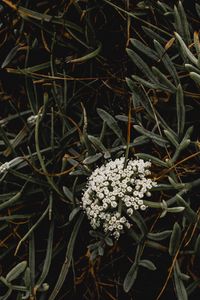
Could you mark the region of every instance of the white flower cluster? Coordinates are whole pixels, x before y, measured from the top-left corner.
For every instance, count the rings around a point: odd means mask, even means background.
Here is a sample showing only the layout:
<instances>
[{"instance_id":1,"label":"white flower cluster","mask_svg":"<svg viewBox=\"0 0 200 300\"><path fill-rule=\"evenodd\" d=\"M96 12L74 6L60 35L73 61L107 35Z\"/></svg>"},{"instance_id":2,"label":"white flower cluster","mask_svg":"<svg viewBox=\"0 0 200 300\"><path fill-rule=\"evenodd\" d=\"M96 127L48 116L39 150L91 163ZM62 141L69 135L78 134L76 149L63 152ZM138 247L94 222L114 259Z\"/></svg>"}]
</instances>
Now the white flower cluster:
<instances>
[{"instance_id":1,"label":"white flower cluster","mask_svg":"<svg viewBox=\"0 0 200 300\"><path fill-rule=\"evenodd\" d=\"M124 166L126 158L122 157L109 162L94 170L88 180L87 188L83 194L82 199L82 206L90 221L91 226L95 229L102 226L105 233L110 233L116 239L118 239L125 228L130 228L131 225L127 217L132 215L134 211L139 209L144 210L148 207L143 204L144 196L151 197L150 189L158 183L149 178L146 177L151 174L149 169L151 166L151 162L142 160L143 159L128 160L126 166Z\"/></svg>"},{"instance_id":2,"label":"white flower cluster","mask_svg":"<svg viewBox=\"0 0 200 300\"><path fill-rule=\"evenodd\" d=\"M9 162L6 162L0 166L0 174L4 173L6 171L10 168L10 166Z\"/></svg>"}]
</instances>

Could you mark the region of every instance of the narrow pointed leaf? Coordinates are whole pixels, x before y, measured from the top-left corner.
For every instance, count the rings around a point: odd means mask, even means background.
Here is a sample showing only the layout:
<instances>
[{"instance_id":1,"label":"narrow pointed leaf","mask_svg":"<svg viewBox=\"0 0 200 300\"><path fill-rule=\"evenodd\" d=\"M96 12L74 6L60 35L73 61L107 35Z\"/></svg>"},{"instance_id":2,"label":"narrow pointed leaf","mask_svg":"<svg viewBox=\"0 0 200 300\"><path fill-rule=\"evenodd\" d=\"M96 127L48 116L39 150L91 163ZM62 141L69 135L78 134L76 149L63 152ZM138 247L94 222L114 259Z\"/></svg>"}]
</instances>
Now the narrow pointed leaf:
<instances>
[{"instance_id":1,"label":"narrow pointed leaf","mask_svg":"<svg viewBox=\"0 0 200 300\"><path fill-rule=\"evenodd\" d=\"M73 255L73 253L75 242L76 241L79 230L84 217L84 216L85 215L81 214L78 219L72 231L69 242L68 243L65 259L65 260L61 269L58 279L52 292L49 298L49 300L53 300L56 299L57 295L59 292L64 282L70 267Z\"/></svg>"},{"instance_id":2,"label":"narrow pointed leaf","mask_svg":"<svg viewBox=\"0 0 200 300\"><path fill-rule=\"evenodd\" d=\"M134 128L139 132L145 135L151 139L155 141L157 141L164 144L168 143L167 140L159 135L149 131L145 129L138 125L134 125Z\"/></svg>"},{"instance_id":3,"label":"narrow pointed leaf","mask_svg":"<svg viewBox=\"0 0 200 300\"><path fill-rule=\"evenodd\" d=\"M110 157L111 156L109 152L100 140L100 139L91 135L88 135L88 138L96 148L104 153L104 158L106 158L106 159Z\"/></svg>"},{"instance_id":4,"label":"narrow pointed leaf","mask_svg":"<svg viewBox=\"0 0 200 300\"><path fill-rule=\"evenodd\" d=\"M190 44L191 43L191 39L190 34L189 26L188 22L187 17L182 4L180 0L178 4L178 9L181 21L182 30L184 39L185 40L187 44Z\"/></svg>"},{"instance_id":5,"label":"narrow pointed leaf","mask_svg":"<svg viewBox=\"0 0 200 300\"><path fill-rule=\"evenodd\" d=\"M183 90L180 84L177 89L176 97L176 101L177 117L177 132L179 137L181 137L183 135L185 124L185 110L184 99Z\"/></svg>"},{"instance_id":6,"label":"narrow pointed leaf","mask_svg":"<svg viewBox=\"0 0 200 300\"><path fill-rule=\"evenodd\" d=\"M171 89L168 88L162 84L157 81L156 83L151 82L144 79L136 75L132 75L132 78L139 83L148 88L156 90L162 90L166 91L171 92Z\"/></svg>"},{"instance_id":7,"label":"narrow pointed leaf","mask_svg":"<svg viewBox=\"0 0 200 300\"><path fill-rule=\"evenodd\" d=\"M166 69L172 77L173 78L176 85L178 85L179 81L179 77L177 73L177 71L173 63L165 49L157 40L154 40L154 46L158 54L160 59L163 63Z\"/></svg>"},{"instance_id":8,"label":"narrow pointed leaf","mask_svg":"<svg viewBox=\"0 0 200 300\"><path fill-rule=\"evenodd\" d=\"M159 58L156 52L136 39L130 39L131 44L137 49L143 53L150 58L156 61L159 59Z\"/></svg>"},{"instance_id":9,"label":"narrow pointed leaf","mask_svg":"<svg viewBox=\"0 0 200 300\"><path fill-rule=\"evenodd\" d=\"M142 28L148 37L149 36L152 40L155 39L161 43L164 43L164 45L167 41L167 39L166 39L161 35L157 33L153 30L148 27L144 26L142 26Z\"/></svg>"},{"instance_id":10,"label":"narrow pointed leaf","mask_svg":"<svg viewBox=\"0 0 200 300\"><path fill-rule=\"evenodd\" d=\"M175 33L174 32L175 36L179 42L180 45L182 49L190 61L197 66L198 66L198 61L197 59L192 53L186 45L183 40L181 36L176 32Z\"/></svg>"},{"instance_id":11,"label":"narrow pointed leaf","mask_svg":"<svg viewBox=\"0 0 200 300\"><path fill-rule=\"evenodd\" d=\"M102 153L97 153L97 154L89 156L83 160L83 164L91 164L95 162L101 158L103 156Z\"/></svg>"},{"instance_id":12,"label":"narrow pointed leaf","mask_svg":"<svg viewBox=\"0 0 200 300\"><path fill-rule=\"evenodd\" d=\"M173 229L170 240L169 245L169 254L172 256L174 256L176 253L180 245L181 237L181 229L178 223L176 222L173 227Z\"/></svg>"},{"instance_id":13,"label":"narrow pointed leaf","mask_svg":"<svg viewBox=\"0 0 200 300\"><path fill-rule=\"evenodd\" d=\"M163 240L167 238L171 235L172 231L170 230L166 230L166 231L154 233L148 233L147 238L151 239L149 240L158 241Z\"/></svg>"},{"instance_id":14,"label":"narrow pointed leaf","mask_svg":"<svg viewBox=\"0 0 200 300\"><path fill-rule=\"evenodd\" d=\"M145 260L140 260L138 264L140 266L142 266L150 270L155 271L156 270L156 266L149 260L143 259Z\"/></svg>"},{"instance_id":15,"label":"narrow pointed leaf","mask_svg":"<svg viewBox=\"0 0 200 300\"><path fill-rule=\"evenodd\" d=\"M126 48L127 53L131 59L141 72L153 83L157 81L154 75L148 66L144 61L144 60L140 58L140 56L136 54L133 50L127 48L127 50Z\"/></svg>"},{"instance_id":16,"label":"narrow pointed leaf","mask_svg":"<svg viewBox=\"0 0 200 300\"><path fill-rule=\"evenodd\" d=\"M122 132L118 125L116 121L109 113L102 109L98 108L97 111L102 120L106 122L106 123L115 134L120 138L122 142L125 142L123 136L122 137Z\"/></svg>"},{"instance_id":17,"label":"narrow pointed leaf","mask_svg":"<svg viewBox=\"0 0 200 300\"><path fill-rule=\"evenodd\" d=\"M36 286L40 287L44 281L46 277L48 274L50 267L52 258L53 244L54 225L54 222L51 222L50 228L49 231L48 241L46 250L46 254L43 267L42 272L37 282Z\"/></svg>"},{"instance_id":18,"label":"narrow pointed leaf","mask_svg":"<svg viewBox=\"0 0 200 300\"><path fill-rule=\"evenodd\" d=\"M3 62L1 66L2 70L4 68L10 63L17 53L20 47L18 44L17 46L16 46L10 50L10 51Z\"/></svg>"},{"instance_id":19,"label":"narrow pointed leaf","mask_svg":"<svg viewBox=\"0 0 200 300\"><path fill-rule=\"evenodd\" d=\"M200 86L200 74L198 74L194 72L190 72L189 74L192 79Z\"/></svg>"},{"instance_id":20,"label":"narrow pointed leaf","mask_svg":"<svg viewBox=\"0 0 200 300\"><path fill-rule=\"evenodd\" d=\"M152 70L155 75L158 79L162 85L166 87L166 90L170 90L172 93L176 92L176 88L171 82L164 74L160 72L160 70L155 67L152 67Z\"/></svg>"},{"instance_id":21,"label":"narrow pointed leaf","mask_svg":"<svg viewBox=\"0 0 200 300\"><path fill-rule=\"evenodd\" d=\"M186 289L183 283L183 282L178 274L177 270L178 269L174 268L174 277L175 287L177 298L179 300L188 300L188 297Z\"/></svg>"},{"instance_id":22,"label":"narrow pointed leaf","mask_svg":"<svg viewBox=\"0 0 200 300\"><path fill-rule=\"evenodd\" d=\"M135 261L135 263L133 263L124 280L123 287L125 292L129 292L133 285L137 277L138 269L138 265Z\"/></svg>"},{"instance_id":23,"label":"narrow pointed leaf","mask_svg":"<svg viewBox=\"0 0 200 300\"><path fill-rule=\"evenodd\" d=\"M177 148L179 146L179 142L178 144L176 137L169 131L167 130L164 130L164 133L168 139L172 144L173 145Z\"/></svg>"},{"instance_id":24,"label":"narrow pointed leaf","mask_svg":"<svg viewBox=\"0 0 200 300\"><path fill-rule=\"evenodd\" d=\"M17 265L10 271L9 272L6 277L6 279L9 283L10 282L17 278L20 274L24 272L27 266L27 261L23 261L21 262Z\"/></svg>"},{"instance_id":25,"label":"narrow pointed leaf","mask_svg":"<svg viewBox=\"0 0 200 300\"><path fill-rule=\"evenodd\" d=\"M96 57L100 53L102 46L100 42L98 46L94 51L93 51L81 57L74 59L71 60L66 63L82 63L92 59Z\"/></svg>"}]
</instances>

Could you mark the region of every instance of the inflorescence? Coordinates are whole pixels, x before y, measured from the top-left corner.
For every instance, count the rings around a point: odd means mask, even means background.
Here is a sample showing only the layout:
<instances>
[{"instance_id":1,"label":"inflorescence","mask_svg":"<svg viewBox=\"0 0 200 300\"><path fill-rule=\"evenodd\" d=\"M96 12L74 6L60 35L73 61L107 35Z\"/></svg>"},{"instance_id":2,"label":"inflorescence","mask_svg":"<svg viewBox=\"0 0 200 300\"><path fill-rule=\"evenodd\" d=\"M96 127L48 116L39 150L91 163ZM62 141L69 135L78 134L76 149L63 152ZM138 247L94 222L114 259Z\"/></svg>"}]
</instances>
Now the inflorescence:
<instances>
[{"instance_id":1,"label":"inflorescence","mask_svg":"<svg viewBox=\"0 0 200 300\"><path fill-rule=\"evenodd\" d=\"M88 180L87 188L83 194L82 199L82 206L90 221L91 226L96 229L102 226L105 233L110 234L116 239L118 239L125 228L130 228L131 226L128 217L132 215L134 211L139 209L144 210L148 207L143 202L145 196L149 197L151 196L150 189L158 184L148 177L151 173L149 169L151 166L151 162L140 159L128 160L125 167L125 158L121 157L109 162L94 170Z\"/></svg>"}]
</instances>

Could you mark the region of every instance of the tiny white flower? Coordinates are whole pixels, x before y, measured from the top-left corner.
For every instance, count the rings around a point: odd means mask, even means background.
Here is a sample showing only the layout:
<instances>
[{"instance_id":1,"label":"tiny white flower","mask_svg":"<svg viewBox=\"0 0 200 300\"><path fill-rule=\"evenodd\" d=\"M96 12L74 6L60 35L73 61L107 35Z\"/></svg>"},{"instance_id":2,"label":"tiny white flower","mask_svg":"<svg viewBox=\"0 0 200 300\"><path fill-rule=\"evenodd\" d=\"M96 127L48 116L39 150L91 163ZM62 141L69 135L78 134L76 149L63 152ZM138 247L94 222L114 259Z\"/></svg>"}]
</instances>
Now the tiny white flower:
<instances>
[{"instance_id":1,"label":"tiny white flower","mask_svg":"<svg viewBox=\"0 0 200 300\"><path fill-rule=\"evenodd\" d=\"M112 201L111 203L111 207L116 208L117 206L117 202L116 201Z\"/></svg>"},{"instance_id":2,"label":"tiny white flower","mask_svg":"<svg viewBox=\"0 0 200 300\"><path fill-rule=\"evenodd\" d=\"M151 197L151 193L149 192L147 192L146 195L147 197Z\"/></svg>"},{"instance_id":3,"label":"tiny white flower","mask_svg":"<svg viewBox=\"0 0 200 300\"><path fill-rule=\"evenodd\" d=\"M130 186L127 187L127 192L132 192L132 187Z\"/></svg>"},{"instance_id":4,"label":"tiny white flower","mask_svg":"<svg viewBox=\"0 0 200 300\"><path fill-rule=\"evenodd\" d=\"M122 225L118 225L117 227L120 231L121 229L122 231L123 227Z\"/></svg>"},{"instance_id":5,"label":"tiny white flower","mask_svg":"<svg viewBox=\"0 0 200 300\"><path fill-rule=\"evenodd\" d=\"M130 208L128 210L127 208L127 213L130 217L133 213L133 210L134 209Z\"/></svg>"},{"instance_id":6,"label":"tiny white flower","mask_svg":"<svg viewBox=\"0 0 200 300\"><path fill-rule=\"evenodd\" d=\"M146 210L147 206L143 205L141 205L140 209L141 207L141 210Z\"/></svg>"},{"instance_id":7,"label":"tiny white flower","mask_svg":"<svg viewBox=\"0 0 200 300\"><path fill-rule=\"evenodd\" d=\"M143 205L143 200L139 200L137 201L138 205Z\"/></svg>"}]
</instances>

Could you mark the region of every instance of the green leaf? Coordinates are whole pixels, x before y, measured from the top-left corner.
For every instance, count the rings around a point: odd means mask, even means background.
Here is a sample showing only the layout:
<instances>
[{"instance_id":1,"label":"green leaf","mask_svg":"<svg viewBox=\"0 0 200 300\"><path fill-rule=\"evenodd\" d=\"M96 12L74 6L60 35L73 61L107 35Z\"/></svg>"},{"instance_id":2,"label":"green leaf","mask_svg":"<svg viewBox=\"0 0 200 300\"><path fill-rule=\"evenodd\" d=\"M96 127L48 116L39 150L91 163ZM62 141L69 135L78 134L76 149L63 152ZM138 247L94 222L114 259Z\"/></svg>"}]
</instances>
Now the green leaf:
<instances>
[{"instance_id":1,"label":"green leaf","mask_svg":"<svg viewBox=\"0 0 200 300\"><path fill-rule=\"evenodd\" d=\"M173 228L169 244L169 253L171 256L175 256L176 253L179 248L181 239L181 229L178 223L176 222L173 227Z\"/></svg>"},{"instance_id":2,"label":"green leaf","mask_svg":"<svg viewBox=\"0 0 200 300\"><path fill-rule=\"evenodd\" d=\"M53 243L54 226L54 222L52 221L50 226L48 240L46 251L46 254L43 267L42 272L36 284L37 287L40 287L44 281L48 274L50 267L52 259Z\"/></svg>"},{"instance_id":3,"label":"green leaf","mask_svg":"<svg viewBox=\"0 0 200 300\"><path fill-rule=\"evenodd\" d=\"M15 255L17 253L21 245L29 236L30 235L32 234L35 229L41 222L49 212L49 207L48 205L47 209L46 209L35 223L29 230L21 239L18 244L15 251Z\"/></svg>"},{"instance_id":4,"label":"green leaf","mask_svg":"<svg viewBox=\"0 0 200 300\"><path fill-rule=\"evenodd\" d=\"M6 277L6 279L9 283L10 282L19 277L20 274L24 272L27 266L27 261L23 261L21 262L15 266L12 270L10 270Z\"/></svg>"},{"instance_id":5,"label":"green leaf","mask_svg":"<svg viewBox=\"0 0 200 300\"><path fill-rule=\"evenodd\" d=\"M194 210L190 207L189 203L188 203L179 195L177 195L177 200L178 204L184 207L185 207L185 209L183 213L185 218L191 223L193 224L197 222L198 217Z\"/></svg>"},{"instance_id":6,"label":"green leaf","mask_svg":"<svg viewBox=\"0 0 200 300\"><path fill-rule=\"evenodd\" d=\"M177 271L177 262L174 269L174 276L175 288L178 300L188 300L187 292L182 280L181 279Z\"/></svg>"},{"instance_id":7,"label":"green leaf","mask_svg":"<svg viewBox=\"0 0 200 300\"><path fill-rule=\"evenodd\" d=\"M166 51L164 47L156 40L154 40L154 45L157 52L161 61L162 61L165 67L174 80L175 84L178 85L179 83L179 77L177 73L177 71L172 61Z\"/></svg>"},{"instance_id":8,"label":"green leaf","mask_svg":"<svg viewBox=\"0 0 200 300\"><path fill-rule=\"evenodd\" d=\"M171 235L172 231L171 230L168 230L164 231L155 233L151 233L153 232L147 234L147 238L151 239L149 240L158 241L163 240L167 238Z\"/></svg>"},{"instance_id":9,"label":"green leaf","mask_svg":"<svg viewBox=\"0 0 200 300\"><path fill-rule=\"evenodd\" d=\"M24 274L24 281L25 285L27 288L28 290L30 288L31 284L31 271L29 267L27 267Z\"/></svg>"},{"instance_id":10,"label":"green leaf","mask_svg":"<svg viewBox=\"0 0 200 300\"><path fill-rule=\"evenodd\" d=\"M45 62L47 63L43 63L30 67L29 67L22 69L19 68L17 69L8 68L6 69L8 73L18 74L25 75L29 75L36 72L47 69L50 67L50 62Z\"/></svg>"},{"instance_id":11,"label":"green leaf","mask_svg":"<svg viewBox=\"0 0 200 300\"><path fill-rule=\"evenodd\" d=\"M159 81L162 85L163 86L165 86L167 91L172 91L170 92L174 93L176 92L176 88L166 76L161 72L160 71L159 69L153 66L152 69L153 72L158 79Z\"/></svg>"},{"instance_id":12,"label":"green leaf","mask_svg":"<svg viewBox=\"0 0 200 300\"><path fill-rule=\"evenodd\" d=\"M57 281L51 294L49 298L49 300L53 300L56 299L57 295L61 288L64 282L70 267L72 259L75 242L76 241L79 230L84 217L84 216L85 215L81 214L75 224L71 234L70 239L68 244L64 262L62 267Z\"/></svg>"},{"instance_id":13,"label":"green leaf","mask_svg":"<svg viewBox=\"0 0 200 300\"><path fill-rule=\"evenodd\" d=\"M138 86L133 80L129 79L126 82L132 92L132 96L135 100L137 104L137 101L147 112L152 119L154 119L154 113L150 102L146 95Z\"/></svg>"},{"instance_id":14,"label":"green leaf","mask_svg":"<svg viewBox=\"0 0 200 300\"><path fill-rule=\"evenodd\" d=\"M174 32L175 36L179 42L179 43L181 47L181 48L190 61L195 65L198 66L198 62L197 58L196 58L185 44L181 36L176 32L175 33Z\"/></svg>"},{"instance_id":15,"label":"green leaf","mask_svg":"<svg viewBox=\"0 0 200 300\"><path fill-rule=\"evenodd\" d=\"M83 161L83 164L92 164L98 160L103 156L102 153L97 153L97 154L86 157Z\"/></svg>"},{"instance_id":16,"label":"green leaf","mask_svg":"<svg viewBox=\"0 0 200 300\"><path fill-rule=\"evenodd\" d=\"M134 262L131 267L130 269L126 275L126 276L123 283L123 287L125 292L129 292L135 281L137 277L138 269L138 264L135 262Z\"/></svg>"},{"instance_id":17,"label":"green leaf","mask_svg":"<svg viewBox=\"0 0 200 300\"><path fill-rule=\"evenodd\" d=\"M71 212L69 216L69 222L71 222L75 217L78 213L78 211L79 213L81 208L79 207L75 207L77 208L74 208Z\"/></svg>"},{"instance_id":18,"label":"green leaf","mask_svg":"<svg viewBox=\"0 0 200 300\"><path fill-rule=\"evenodd\" d=\"M168 143L167 140L159 135L149 131L138 125L134 125L134 128L140 133L148 137L152 140L156 142L162 143L164 145Z\"/></svg>"},{"instance_id":19,"label":"green leaf","mask_svg":"<svg viewBox=\"0 0 200 300\"><path fill-rule=\"evenodd\" d=\"M198 74L194 72L190 72L189 74L192 79L200 86L200 74Z\"/></svg>"},{"instance_id":20,"label":"green leaf","mask_svg":"<svg viewBox=\"0 0 200 300\"><path fill-rule=\"evenodd\" d=\"M150 270L155 271L156 270L156 266L149 260L145 260L144 258L144 260L140 260L138 264L140 266L142 266Z\"/></svg>"},{"instance_id":21,"label":"green leaf","mask_svg":"<svg viewBox=\"0 0 200 300\"><path fill-rule=\"evenodd\" d=\"M1 204L0 205L0 210L4 209L8 207L10 207L17 202L22 195L22 194L23 193L19 192L16 194L8 200Z\"/></svg>"},{"instance_id":22,"label":"green leaf","mask_svg":"<svg viewBox=\"0 0 200 300\"><path fill-rule=\"evenodd\" d=\"M36 20L49 23L49 22L63 26L67 27L65 28L70 28L75 30L79 32L83 32L82 31L81 27L77 26L76 23L74 23L65 19L65 20L59 16L52 16L44 13L40 13L26 8L21 6L18 7L18 12L22 18L28 18L26 17L32 18Z\"/></svg>"},{"instance_id":23,"label":"green leaf","mask_svg":"<svg viewBox=\"0 0 200 300\"><path fill-rule=\"evenodd\" d=\"M179 138L183 135L185 124L185 111L184 98L182 86L179 83L177 90L176 96L176 100L177 118L177 133L179 137Z\"/></svg>"},{"instance_id":24,"label":"green leaf","mask_svg":"<svg viewBox=\"0 0 200 300\"><path fill-rule=\"evenodd\" d=\"M135 138L134 141L131 146L134 146L132 147L142 145L147 143L151 140L147 137L142 135L140 136Z\"/></svg>"},{"instance_id":25,"label":"green leaf","mask_svg":"<svg viewBox=\"0 0 200 300\"><path fill-rule=\"evenodd\" d=\"M188 71L189 72L193 72L198 74L199 73L200 75L200 69L190 64L187 64L186 62L185 67Z\"/></svg>"},{"instance_id":26,"label":"green leaf","mask_svg":"<svg viewBox=\"0 0 200 300\"><path fill-rule=\"evenodd\" d=\"M185 41L188 45L191 43L191 39L190 34L189 25L186 14L185 12L182 4L180 0L178 4L178 9L180 17L182 30L183 34L183 37Z\"/></svg>"},{"instance_id":27,"label":"green leaf","mask_svg":"<svg viewBox=\"0 0 200 300\"><path fill-rule=\"evenodd\" d=\"M183 212L185 209L185 207L169 207L171 208L166 208L166 211L170 213L176 213Z\"/></svg>"},{"instance_id":28,"label":"green leaf","mask_svg":"<svg viewBox=\"0 0 200 300\"><path fill-rule=\"evenodd\" d=\"M150 81L151 82L153 83L157 82L157 81L154 75L148 66L140 56L136 54L133 50L127 48L126 51L129 56L134 63L138 68Z\"/></svg>"},{"instance_id":29,"label":"green leaf","mask_svg":"<svg viewBox=\"0 0 200 300\"><path fill-rule=\"evenodd\" d=\"M88 135L88 138L92 143L98 150L103 152L104 154L104 158L106 159L111 157L110 153L109 152L100 140L100 139L91 135Z\"/></svg>"},{"instance_id":30,"label":"green leaf","mask_svg":"<svg viewBox=\"0 0 200 300\"><path fill-rule=\"evenodd\" d=\"M175 29L180 35L183 35L183 31L182 24L179 12L176 5L174 7L174 17L175 25L174 23Z\"/></svg>"},{"instance_id":31,"label":"green leaf","mask_svg":"<svg viewBox=\"0 0 200 300\"><path fill-rule=\"evenodd\" d=\"M146 235L148 231L147 226L144 220L140 214L140 213L135 210L133 214L134 215L129 216L130 219L135 223L136 223L142 234L144 236Z\"/></svg>"},{"instance_id":32,"label":"green leaf","mask_svg":"<svg viewBox=\"0 0 200 300\"><path fill-rule=\"evenodd\" d=\"M123 143L125 143L122 133L122 132L118 125L116 121L109 113L102 109L98 108L97 111L102 120L105 121L108 126L120 139Z\"/></svg>"},{"instance_id":33,"label":"green leaf","mask_svg":"<svg viewBox=\"0 0 200 300\"><path fill-rule=\"evenodd\" d=\"M158 82L154 83L153 83L142 78L136 75L132 75L131 77L136 81L146 87L154 90L162 90L166 91L171 92L171 89L166 88L166 87Z\"/></svg>"},{"instance_id":34,"label":"green leaf","mask_svg":"<svg viewBox=\"0 0 200 300\"><path fill-rule=\"evenodd\" d=\"M158 158L148 154L144 153L136 153L135 156L142 159L146 160L150 160L153 163L158 166L167 167L167 164L163 161L159 159Z\"/></svg>"},{"instance_id":35,"label":"green leaf","mask_svg":"<svg viewBox=\"0 0 200 300\"><path fill-rule=\"evenodd\" d=\"M159 58L156 52L136 39L130 39L131 44L137 49L155 61L157 61Z\"/></svg>"},{"instance_id":36,"label":"green leaf","mask_svg":"<svg viewBox=\"0 0 200 300\"><path fill-rule=\"evenodd\" d=\"M100 44L99 42L98 48L93 51L81 57L74 59L71 60L66 63L82 63L94 58L100 53L102 46L101 42Z\"/></svg>"},{"instance_id":37,"label":"green leaf","mask_svg":"<svg viewBox=\"0 0 200 300\"><path fill-rule=\"evenodd\" d=\"M148 37L149 36L152 40L154 39L160 42L161 43L165 44L167 43L167 39L165 39L162 35L155 32L156 31L149 28L150 27L142 26L142 28Z\"/></svg>"},{"instance_id":38,"label":"green leaf","mask_svg":"<svg viewBox=\"0 0 200 300\"><path fill-rule=\"evenodd\" d=\"M105 242L108 246L112 247L110 246L113 246L113 242L112 239L107 236L105 238Z\"/></svg>"},{"instance_id":39,"label":"green leaf","mask_svg":"<svg viewBox=\"0 0 200 300\"><path fill-rule=\"evenodd\" d=\"M1 66L2 69L6 67L11 61L15 56L17 53L20 47L18 44L17 46L16 46L10 50L10 51L3 62Z\"/></svg>"},{"instance_id":40,"label":"green leaf","mask_svg":"<svg viewBox=\"0 0 200 300\"><path fill-rule=\"evenodd\" d=\"M64 194L67 198L68 199L73 203L73 194L68 187L64 186L63 185L63 190Z\"/></svg>"},{"instance_id":41,"label":"green leaf","mask_svg":"<svg viewBox=\"0 0 200 300\"><path fill-rule=\"evenodd\" d=\"M177 148L179 145L178 140L177 142L177 137L169 131L168 130L164 130L164 133L165 135L172 144L173 145Z\"/></svg>"}]
</instances>

